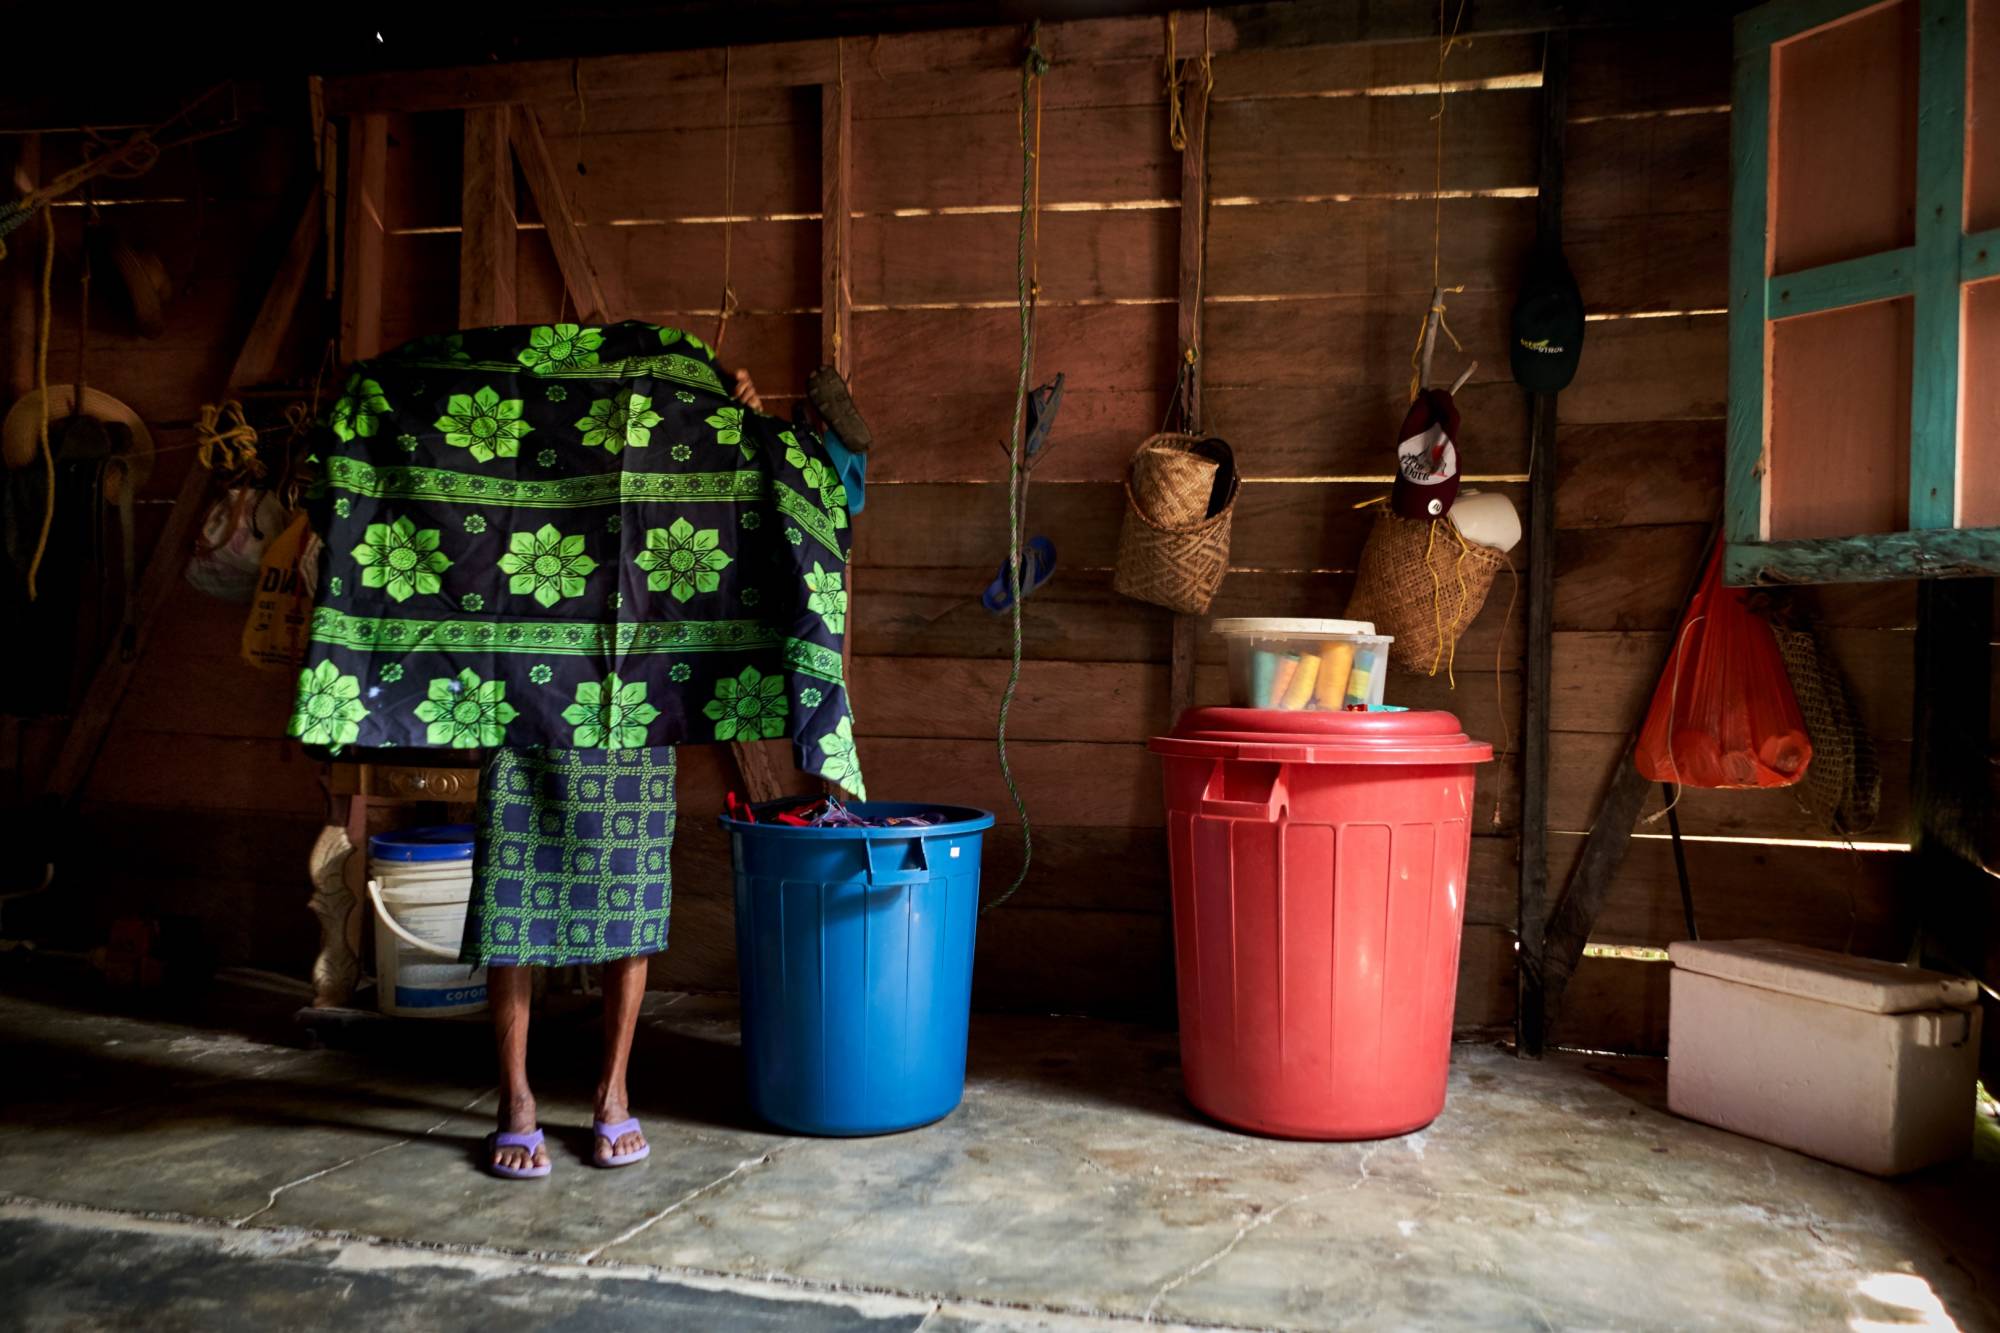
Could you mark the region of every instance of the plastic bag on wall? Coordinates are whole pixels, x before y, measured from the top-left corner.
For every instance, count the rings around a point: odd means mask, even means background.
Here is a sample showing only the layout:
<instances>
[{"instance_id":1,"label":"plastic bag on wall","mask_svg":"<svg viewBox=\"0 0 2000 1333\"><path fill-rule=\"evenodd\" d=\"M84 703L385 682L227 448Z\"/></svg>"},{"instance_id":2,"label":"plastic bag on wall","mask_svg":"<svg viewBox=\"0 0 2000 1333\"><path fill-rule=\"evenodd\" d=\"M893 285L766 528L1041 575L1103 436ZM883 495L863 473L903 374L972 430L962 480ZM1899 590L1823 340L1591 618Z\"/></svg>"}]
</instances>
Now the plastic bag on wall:
<instances>
[{"instance_id":1,"label":"plastic bag on wall","mask_svg":"<svg viewBox=\"0 0 2000 1333\"><path fill-rule=\"evenodd\" d=\"M285 528L289 519L287 508L272 492L251 487L237 487L216 499L210 506L186 569L187 582L202 592L225 601L249 602L258 587L266 543Z\"/></svg>"},{"instance_id":2,"label":"plastic bag on wall","mask_svg":"<svg viewBox=\"0 0 2000 1333\"><path fill-rule=\"evenodd\" d=\"M1722 551L1719 544L1712 553L1700 587L1684 615L1636 747L1635 760L1639 771L1652 780L1699 788L1766 788L1792 785L1804 778L1813 753L1804 720L1770 626L1746 604L1744 591L1722 586Z\"/></svg>"}]
</instances>

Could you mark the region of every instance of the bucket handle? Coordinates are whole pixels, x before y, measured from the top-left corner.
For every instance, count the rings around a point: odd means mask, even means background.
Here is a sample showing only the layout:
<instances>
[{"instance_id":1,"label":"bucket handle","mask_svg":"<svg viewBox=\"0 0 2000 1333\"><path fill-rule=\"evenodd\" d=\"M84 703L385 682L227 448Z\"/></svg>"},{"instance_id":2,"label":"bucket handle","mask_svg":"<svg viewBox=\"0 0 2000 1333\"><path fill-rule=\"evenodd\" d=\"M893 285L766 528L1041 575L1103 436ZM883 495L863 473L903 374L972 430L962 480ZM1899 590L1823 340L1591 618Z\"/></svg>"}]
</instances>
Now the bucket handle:
<instances>
[{"instance_id":1,"label":"bucket handle","mask_svg":"<svg viewBox=\"0 0 2000 1333\"><path fill-rule=\"evenodd\" d=\"M1268 823L1276 823L1289 805L1289 794L1284 767L1275 765L1268 797L1262 801L1239 801L1222 799L1213 795L1221 783L1224 760L1216 760L1201 799L1199 813L1207 818L1252 819Z\"/></svg>"},{"instance_id":2,"label":"bucket handle","mask_svg":"<svg viewBox=\"0 0 2000 1333\"><path fill-rule=\"evenodd\" d=\"M380 918L397 937L422 952L456 961L459 956L457 951L444 949L411 933L398 922L384 904L378 880L370 879L367 883L368 893Z\"/></svg>"},{"instance_id":3,"label":"bucket handle","mask_svg":"<svg viewBox=\"0 0 2000 1333\"><path fill-rule=\"evenodd\" d=\"M924 839L919 838L885 840L882 844L873 839L864 839L863 843L867 862L867 883L876 886L898 886L929 881L931 874ZM877 865L876 852L877 846L886 846L890 841L900 846L909 846L915 850L918 864L912 868L884 868Z\"/></svg>"}]
</instances>

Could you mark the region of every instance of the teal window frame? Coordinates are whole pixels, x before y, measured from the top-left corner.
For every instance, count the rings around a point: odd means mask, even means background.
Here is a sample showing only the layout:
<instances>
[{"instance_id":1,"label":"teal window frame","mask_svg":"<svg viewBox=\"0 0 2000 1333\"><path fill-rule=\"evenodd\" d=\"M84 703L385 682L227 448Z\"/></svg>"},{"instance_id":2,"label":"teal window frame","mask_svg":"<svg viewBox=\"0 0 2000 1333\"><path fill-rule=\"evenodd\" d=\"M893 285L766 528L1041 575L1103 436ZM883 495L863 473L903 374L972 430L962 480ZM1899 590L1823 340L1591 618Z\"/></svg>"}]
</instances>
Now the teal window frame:
<instances>
[{"instance_id":1,"label":"teal window frame","mask_svg":"<svg viewBox=\"0 0 2000 1333\"><path fill-rule=\"evenodd\" d=\"M1732 198L1724 573L1728 584L1825 583L2000 573L2000 528L1957 528L1961 314L1964 285L2000 274L2000 229L1965 232L1968 0L1920 0L1914 244L1781 275L1767 275L1772 70L1778 46L1809 32L1880 6L1851 0L1775 0L1736 16L1732 106ZM1902 296L1914 299L1908 532L1767 541L1765 368L1772 325L1783 320Z\"/></svg>"}]
</instances>

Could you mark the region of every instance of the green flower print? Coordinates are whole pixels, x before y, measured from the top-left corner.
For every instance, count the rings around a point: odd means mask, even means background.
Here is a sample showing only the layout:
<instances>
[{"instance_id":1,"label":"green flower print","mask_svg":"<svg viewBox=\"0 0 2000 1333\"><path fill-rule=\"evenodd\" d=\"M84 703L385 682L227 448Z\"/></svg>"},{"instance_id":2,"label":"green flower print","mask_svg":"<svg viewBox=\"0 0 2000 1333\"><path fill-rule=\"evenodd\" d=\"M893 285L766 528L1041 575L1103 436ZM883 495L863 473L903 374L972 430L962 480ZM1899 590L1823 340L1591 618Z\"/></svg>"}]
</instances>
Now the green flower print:
<instances>
[{"instance_id":1,"label":"green flower print","mask_svg":"<svg viewBox=\"0 0 2000 1333\"><path fill-rule=\"evenodd\" d=\"M539 465L545 468L554 468L558 460L557 451L551 447L540 451L537 456L536 460Z\"/></svg>"},{"instance_id":2,"label":"green flower print","mask_svg":"<svg viewBox=\"0 0 2000 1333\"><path fill-rule=\"evenodd\" d=\"M360 700L360 685L356 675L341 675L332 661L323 661L318 666L301 672L293 711L286 733L308 744L323 745L343 745L353 743L359 736L359 722L367 716L367 710Z\"/></svg>"},{"instance_id":3,"label":"green flower print","mask_svg":"<svg viewBox=\"0 0 2000 1333\"><path fill-rule=\"evenodd\" d=\"M848 524L846 490L832 470L824 466L816 458L807 461L802 469L803 479L817 491L821 507L828 515L835 529L845 528Z\"/></svg>"},{"instance_id":4,"label":"green flower print","mask_svg":"<svg viewBox=\"0 0 2000 1333\"><path fill-rule=\"evenodd\" d=\"M456 748L492 747L502 744L506 726L518 717L517 709L504 701L504 684L497 680L483 681L468 668L454 677L436 678L429 683L427 698L415 707L417 717L428 724L425 741L432 746Z\"/></svg>"},{"instance_id":5,"label":"green flower print","mask_svg":"<svg viewBox=\"0 0 2000 1333\"><path fill-rule=\"evenodd\" d=\"M487 527L487 521L482 515L475 513L464 516L463 525L465 531L470 534L476 534L483 533Z\"/></svg>"},{"instance_id":6,"label":"green flower print","mask_svg":"<svg viewBox=\"0 0 2000 1333\"><path fill-rule=\"evenodd\" d=\"M789 543L795 546L802 544L803 540L803 535L800 529L788 526L786 530L786 537Z\"/></svg>"},{"instance_id":7,"label":"green flower print","mask_svg":"<svg viewBox=\"0 0 2000 1333\"><path fill-rule=\"evenodd\" d=\"M529 346L517 353L517 360L533 374L546 374L554 371L583 368L598 364L597 350L603 342L602 333L595 329L584 329L574 323L535 327L530 334Z\"/></svg>"},{"instance_id":8,"label":"green flower print","mask_svg":"<svg viewBox=\"0 0 2000 1333\"><path fill-rule=\"evenodd\" d=\"M753 586L746 586L739 591L739 598L745 607L756 607L761 599L761 591Z\"/></svg>"},{"instance_id":9,"label":"green flower print","mask_svg":"<svg viewBox=\"0 0 2000 1333\"><path fill-rule=\"evenodd\" d=\"M406 433L398 435L396 442L399 447L408 453L416 452L421 443L418 437L413 434Z\"/></svg>"},{"instance_id":10,"label":"green flower print","mask_svg":"<svg viewBox=\"0 0 2000 1333\"><path fill-rule=\"evenodd\" d=\"M444 433L445 444L468 449L475 460L484 463L498 457L515 457L518 451L518 441L533 429L522 419L523 401L518 399L502 400L492 386L481 386L473 395L453 394L447 399L447 414L436 421L435 426Z\"/></svg>"},{"instance_id":11,"label":"green flower print","mask_svg":"<svg viewBox=\"0 0 2000 1333\"><path fill-rule=\"evenodd\" d=\"M484 609L484 600L482 595L475 593L467 593L461 597L461 605L464 611L471 613L478 613Z\"/></svg>"},{"instance_id":12,"label":"green flower print","mask_svg":"<svg viewBox=\"0 0 2000 1333\"><path fill-rule=\"evenodd\" d=\"M800 692L799 699L801 706L808 709L816 709L823 701L823 693L815 687L806 687Z\"/></svg>"},{"instance_id":13,"label":"green flower print","mask_svg":"<svg viewBox=\"0 0 2000 1333\"><path fill-rule=\"evenodd\" d=\"M705 423L716 429L716 442L725 445L738 445L746 462L755 457L754 447L745 438L743 430L744 408L732 406L721 408L705 419Z\"/></svg>"},{"instance_id":14,"label":"green flower print","mask_svg":"<svg viewBox=\"0 0 2000 1333\"><path fill-rule=\"evenodd\" d=\"M851 717L842 717L834 731L822 737L817 744L826 757L819 774L826 779L837 783L858 799L867 799L853 734Z\"/></svg>"},{"instance_id":15,"label":"green flower print","mask_svg":"<svg viewBox=\"0 0 2000 1333\"><path fill-rule=\"evenodd\" d=\"M605 605L608 610L617 611L622 605L622 593L614 592L607 595L605 599Z\"/></svg>"},{"instance_id":16,"label":"green flower print","mask_svg":"<svg viewBox=\"0 0 2000 1333\"><path fill-rule=\"evenodd\" d=\"M627 389L610 398L596 401L589 407L588 415L574 423L582 433L582 444L591 447L603 447L608 453L615 454L628 447L638 448L649 446L652 427L659 424L661 417L652 407L650 398Z\"/></svg>"},{"instance_id":17,"label":"green flower print","mask_svg":"<svg viewBox=\"0 0 2000 1333\"><path fill-rule=\"evenodd\" d=\"M842 586L841 573L824 570L816 560L812 571L803 577L809 592L808 609L820 615L829 630L835 634L843 634L848 597Z\"/></svg>"},{"instance_id":18,"label":"green flower print","mask_svg":"<svg viewBox=\"0 0 2000 1333\"><path fill-rule=\"evenodd\" d=\"M392 409L379 383L356 373L347 380L342 395L335 403L329 417L329 426L341 441L373 437L381 418L389 414Z\"/></svg>"},{"instance_id":19,"label":"green flower print","mask_svg":"<svg viewBox=\"0 0 2000 1333\"><path fill-rule=\"evenodd\" d=\"M382 682L392 684L400 681L404 673L404 665L398 662L390 662L382 666L378 674Z\"/></svg>"},{"instance_id":20,"label":"green flower print","mask_svg":"<svg viewBox=\"0 0 2000 1333\"><path fill-rule=\"evenodd\" d=\"M675 396L680 402L691 404L695 401L695 395L689 390L683 389L676 391Z\"/></svg>"},{"instance_id":21,"label":"green flower print","mask_svg":"<svg viewBox=\"0 0 2000 1333\"><path fill-rule=\"evenodd\" d=\"M738 677L721 679L716 686L716 697L704 706L704 715L716 723L715 736L716 741L772 739L783 735L789 707L782 674L763 675L754 667L746 667Z\"/></svg>"},{"instance_id":22,"label":"green flower print","mask_svg":"<svg viewBox=\"0 0 2000 1333\"><path fill-rule=\"evenodd\" d=\"M338 597L342 594L344 586L342 578L336 575L331 577L328 581L328 591L330 596Z\"/></svg>"},{"instance_id":23,"label":"green flower print","mask_svg":"<svg viewBox=\"0 0 2000 1333\"><path fill-rule=\"evenodd\" d=\"M690 445L683 443L675 443L671 449L671 456L675 461L684 462L690 460L693 452Z\"/></svg>"},{"instance_id":24,"label":"green flower print","mask_svg":"<svg viewBox=\"0 0 2000 1333\"><path fill-rule=\"evenodd\" d=\"M337 517L344 519L351 515L352 507L348 497L342 496L334 500L333 510Z\"/></svg>"},{"instance_id":25,"label":"green flower print","mask_svg":"<svg viewBox=\"0 0 2000 1333\"><path fill-rule=\"evenodd\" d=\"M429 335L416 340L407 348L411 356L415 360L442 361L457 364L470 364L470 355L463 350L463 338L461 334L449 334Z\"/></svg>"},{"instance_id":26,"label":"green flower print","mask_svg":"<svg viewBox=\"0 0 2000 1333\"><path fill-rule=\"evenodd\" d=\"M668 592L678 601L685 602L698 592L715 592L720 586L719 572L731 563L731 557L719 549L719 532L715 529L696 530L685 518L678 518L666 529L650 529L646 532L645 547L635 558L635 563L648 573L648 589Z\"/></svg>"},{"instance_id":27,"label":"green flower print","mask_svg":"<svg viewBox=\"0 0 2000 1333\"><path fill-rule=\"evenodd\" d=\"M647 726L659 716L659 709L645 702L648 687L644 681L622 682L616 674L609 674L602 684L586 681L578 685L574 703L563 711L563 719L574 727L572 743L579 748L632 749L645 747Z\"/></svg>"},{"instance_id":28,"label":"green flower print","mask_svg":"<svg viewBox=\"0 0 2000 1333\"><path fill-rule=\"evenodd\" d=\"M785 445L785 457L787 462L795 468L805 469L807 458L793 430L780 431L778 440Z\"/></svg>"},{"instance_id":29,"label":"green flower print","mask_svg":"<svg viewBox=\"0 0 2000 1333\"><path fill-rule=\"evenodd\" d=\"M528 674L532 683L539 685L546 685L553 679L553 669L545 663L538 663L531 667Z\"/></svg>"},{"instance_id":30,"label":"green flower print","mask_svg":"<svg viewBox=\"0 0 2000 1333\"><path fill-rule=\"evenodd\" d=\"M741 526L747 530L755 530L761 526L761 515L757 510L745 510L741 511L739 519Z\"/></svg>"},{"instance_id":31,"label":"green flower print","mask_svg":"<svg viewBox=\"0 0 2000 1333\"><path fill-rule=\"evenodd\" d=\"M499 560L499 568L510 576L510 593L531 594L542 607L551 607L559 600L584 593L587 576L597 568L597 562L585 553L585 538L581 535L563 535L553 525L545 524L533 533L517 532L510 535L508 552Z\"/></svg>"},{"instance_id":32,"label":"green flower print","mask_svg":"<svg viewBox=\"0 0 2000 1333\"><path fill-rule=\"evenodd\" d=\"M545 389L545 394L548 401L559 403L565 401L567 397L567 391L564 385L558 384L548 384Z\"/></svg>"},{"instance_id":33,"label":"green flower print","mask_svg":"<svg viewBox=\"0 0 2000 1333\"><path fill-rule=\"evenodd\" d=\"M692 675L691 667L685 663L676 663L671 666L669 673L670 679L676 683L684 683L690 679Z\"/></svg>"},{"instance_id":34,"label":"green flower print","mask_svg":"<svg viewBox=\"0 0 2000 1333\"><path fill-rule=\"evenodd\" d=\"M439 575L453 563L439 548L440 536L438 529L417 530L412 519L404 515L391 524L367 524L363 543L353 548L352 556L363 568L361 579L363 587L384 589L392 600L401 603L414 593L433 594L441 590Z\"/></svg>"},{"instance_id":35,"label":"green flower print","mask_svg":"<svg viewBox=\"0 0 2000 1333\"><path fill-rule=\"evenodd\" d=\"M707 354L711 349L696 335L672 328L661 328L660 339L663 345L670 346L683 341L691 348Z\"/></svg>"},{"instance_id":36,"label":"green flower print","mask_svg":"<svg viewBox=\"0 0 2000 1333\"><path fill-rule=\"evenodd\" d=\"M605 530L610 533L618 533L622 526L622 516L618 514L608 515L605 521Z\"/></svg>"}]
</instances>

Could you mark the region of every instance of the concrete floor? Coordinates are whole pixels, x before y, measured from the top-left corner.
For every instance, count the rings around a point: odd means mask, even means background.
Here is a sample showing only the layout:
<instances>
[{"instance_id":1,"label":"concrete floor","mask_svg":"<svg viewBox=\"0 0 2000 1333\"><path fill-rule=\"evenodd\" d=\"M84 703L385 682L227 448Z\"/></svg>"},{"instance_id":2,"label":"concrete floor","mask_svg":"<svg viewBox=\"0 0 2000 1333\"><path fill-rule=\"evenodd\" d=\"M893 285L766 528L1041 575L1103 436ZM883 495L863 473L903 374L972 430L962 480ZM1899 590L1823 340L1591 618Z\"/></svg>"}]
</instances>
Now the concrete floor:
<instances>
[{"instance_id":1,"label":"concrete floor","mask_svg":"<svg viewBox=\"0 0 2000 1333\"><path fill-rule=\"evenodd\" d=\"M1495 1048L1458 1047L1446 1114L1425 1132L1378 1144L1314 1145L1252 1139L1204 1122L1180 1101L1172 1034L1067 1018L978 1019L965 1104L938 1126L877 1140L787 1138L750 1122L741 1102L733 1004L709 998L652 997L635 1056L635 1101L656 1148L642 1168L602 1173L584 1166L594 1043L587 1028L543 1025L537 1075L557 1165L549 1182L503 1185L473 1169L492 1103L482 1032L418 1025L354 1050L299 1050L267 997L244 991L176 1018L115 1016L74 998L0 997L0 1328L304 1329L386 1322L417 1328L1100 1330L1150 1323L1208 1328L1999 1328L2000 1231L1990 1222L2000 1157L1990 1125L1975 1161L1894 1186L1666 1115L1658 1062L1565 1056L1526 1064Z\"/></svg>"}]
</instances>

